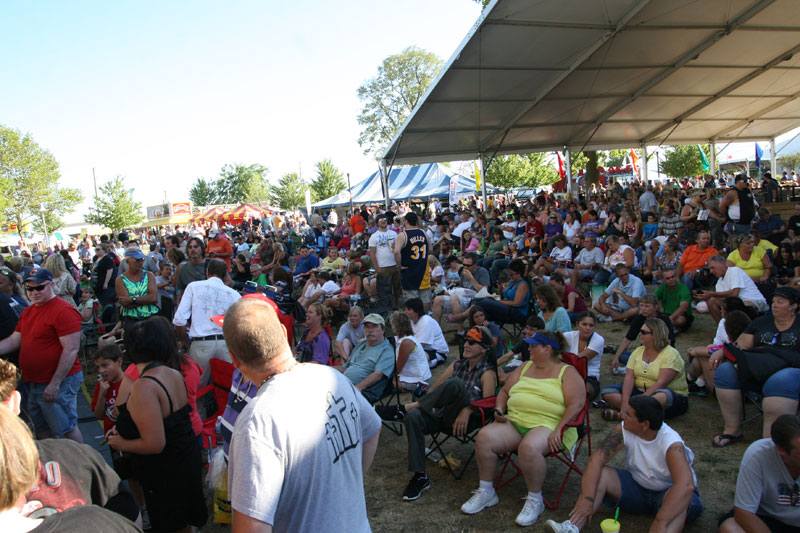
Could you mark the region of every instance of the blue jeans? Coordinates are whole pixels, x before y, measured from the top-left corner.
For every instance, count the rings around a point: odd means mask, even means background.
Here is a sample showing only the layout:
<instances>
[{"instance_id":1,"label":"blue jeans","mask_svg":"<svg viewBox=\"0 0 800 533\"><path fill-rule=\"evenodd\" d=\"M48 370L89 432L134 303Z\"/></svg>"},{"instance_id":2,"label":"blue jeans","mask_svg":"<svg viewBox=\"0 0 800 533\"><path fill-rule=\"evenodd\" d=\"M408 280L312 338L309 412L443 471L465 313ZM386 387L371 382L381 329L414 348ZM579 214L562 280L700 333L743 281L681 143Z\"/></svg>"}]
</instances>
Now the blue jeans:
<instances>
[{"instance_id":1,"label":"blue jeans","mask_svg":"<svg viewBox=\"0 0 800 533\"><path fill-rule=\"evenodd\" d=\"M78 422L77 409L77 394L83 381L83 375L80 371L72 375L65 377L61 384L54 402L45 402L42 394L49 383L27 383L29 390L28 409L35 426L37 432L48 430L56 437L61 437L76 427Z\"/></svg>"},{"instance_id":2,"label":"blue jeans","mask_svg":"<svg viewBox=\"0 0 800 533\"><path fill-rule=\"evenodd\" d=\"M501 271L506 270L511 261L510 259L495 259L491 266L490 273L490 277L492 285L494 285L497 283L498 277Z\"/></svg>"},{"instance_id":3,"label":"blue jeans","mask_svg":"<svg viewBox=\"0 0 800 533\"><path fill-rule=\"evenodd\" d=\"M668 489L661 491L656 491L644 488L635 481L629 471L619 468L614 468L620 481L621 493L619 501L615 502L606 494L603 503L608 508L619 506L620 510L626 513L656 515L659 510ZM688 508L686 518L687 523L692 521L699 517L703 511L703 506L700 500L699 494L695 488Z\"/></svg>"},{"instance_id":4,"label":"blue jeans","mask_svg":"<svg viewBox=\"0 0 800 533\"><path fill-rule=\"evenodd\" d=\"M663 393L666 397L665 412L665 419L670 419L685 413L688 411L688 396L681 395L676 393L670 389L659 389L655 392ZM622 394L623 383L606 386L601 392L601 397L610 394ZM644 391L634 386L631 393L631 397L643 394Z\"/></svg>"},{"instance_id":5,"label":"blue jeans","mask_svg":"<svg viewBox=\"0 0 800 533\"><path fill-rule=\"evenodd\" d=\"M784 368L774 373L762 386L762 392L764 397L781 397L797 401L800 397L800 369L796 368ZM718 368L715 373L714 378L715 387L722 389L737 390L741 389L737 371L731 362L725 360Z\"/></svg>"},{"instance_id":6,"label":"blue jeans","mask_svg":"<svg viewBox=\"0 0 800 533\"><path fill-rule=\"evenodd\" d=\"M483 299L476 299L471 302L481 308L485 313L488 320L497 323L517 323L521 324L525 321L526 317L521 313L519 309L502 304L493 299L487 298Z\"/></svg>"}]
</instances>

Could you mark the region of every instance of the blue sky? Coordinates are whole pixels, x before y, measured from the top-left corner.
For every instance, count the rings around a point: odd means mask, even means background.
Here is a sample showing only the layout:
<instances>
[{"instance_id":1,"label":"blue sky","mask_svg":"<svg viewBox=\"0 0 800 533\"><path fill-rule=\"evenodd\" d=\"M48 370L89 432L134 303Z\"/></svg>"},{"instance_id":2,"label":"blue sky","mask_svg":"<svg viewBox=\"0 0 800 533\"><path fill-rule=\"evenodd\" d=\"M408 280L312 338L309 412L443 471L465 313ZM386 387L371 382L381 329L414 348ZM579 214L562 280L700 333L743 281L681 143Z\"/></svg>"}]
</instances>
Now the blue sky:
<instances>
[{"instance_id":1,"label":"blue sky","mask_svg":"<svg viewBox=\"0 0 800 533\"><path fill-rule=\"evenodd\" d=\"M147 206L161 202L165 193L171 201L188 200L188 189L197 177L215 177L224 163L260 163L270 168L270 179L300 169L307 180L314 175L314 163L327 156L356 183L378 168L357 144L359 103L355 89L377 73L378 64L386 57L414 44L448 59L478 17L481 5L469 0L385 0L333 2L298 0L287 2L258 1L78 2L13 0L0 4L0 74L0 124L27 132L59 160L63 185L81 188L87 198L93 194L92 168L96 169L98 185L120 173L135 190L134 198Z\"/></svg>"}]
</instances>

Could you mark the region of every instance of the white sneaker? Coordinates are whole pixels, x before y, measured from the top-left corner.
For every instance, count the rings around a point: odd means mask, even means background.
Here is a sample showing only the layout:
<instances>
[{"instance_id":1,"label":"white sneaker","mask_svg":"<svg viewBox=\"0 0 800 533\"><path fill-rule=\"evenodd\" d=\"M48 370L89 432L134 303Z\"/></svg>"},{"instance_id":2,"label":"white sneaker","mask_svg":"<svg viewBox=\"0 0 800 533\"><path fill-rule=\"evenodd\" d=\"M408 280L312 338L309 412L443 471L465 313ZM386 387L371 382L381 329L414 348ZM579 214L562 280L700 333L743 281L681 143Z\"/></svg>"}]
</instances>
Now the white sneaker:
<instances>
[{"instance_id":1,"label":"white sneaker","mask_svg":"<svg viewBox=\"0 0 800 533\"><path fill-rule=\"evenodd\" d=\"M611 316L601 314L597 317L598 322L605 323L612 322L613 320Z\"/></svg>"},{"instance_id":2,"label":"white sneaker","mask_svg":"<svg viewBox=\"0 0 800 533\"><path fill-rule=\"evenodd\" d=\"M473 491L473 496L464 504L460 507L463 513L472 515L480 512L486 508L491 507L499 503L499 498L494 490L479 489Z\"/></svg>"},{"instance_id":3,"label":"white sneaker","mask_svg":"<svg viewBox=\"0 0 800 533\"><path fill-rule=\"evenodd\" d=\"M627 372L627 367L625 366L619 366L612 369L612 374L615 375L625 375Z\"/></svg>"},{"instance_id":4,"label":"white sneaker","mask_svg":"<svg viewBox=\"0 0 800 533\"><path fill-rule=\"evenodd\" d=\"M561 523L560 524L552 520L548 520L544 526L544 531L551 533L579 533L579 529L569 520L567 520Z\"/></svg>"},{"instance_id":5,"label":"white sneaker","mask_svg":"<svg viewBox=\"0 0 800 533\"><path fill-rule=\"evenodd\" d=\"M533 499L532 497L526 496L524 499L525 503L521 512L517 516L515 520L515 524L522 526L529 526L535 523L543 511L544 509L544 504L542 499Z\"/></svg>"}]
</instances>

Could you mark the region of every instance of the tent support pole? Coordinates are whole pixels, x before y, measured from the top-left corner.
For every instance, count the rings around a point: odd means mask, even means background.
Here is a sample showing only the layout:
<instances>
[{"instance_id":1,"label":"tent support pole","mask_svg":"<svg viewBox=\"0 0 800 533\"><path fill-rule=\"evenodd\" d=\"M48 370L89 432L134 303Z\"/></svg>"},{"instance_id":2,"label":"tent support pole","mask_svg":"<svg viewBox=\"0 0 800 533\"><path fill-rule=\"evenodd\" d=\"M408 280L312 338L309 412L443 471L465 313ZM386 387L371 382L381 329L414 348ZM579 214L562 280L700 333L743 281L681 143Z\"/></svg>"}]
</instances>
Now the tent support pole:
<instances>
[{"instance_id":1,"label":"tent support pole","mask_svg":"<svg viewBox=\"0 0 800 533\"><path fill-rule=\"evenodd\" d=\"M776 151L775 136L770 139L770 161L771 165L770 169L773 179L780 179L777 173L777 156Z\"/></svg>"},{"instance_id":2,"label":"tent support pole","mask_svg":"<svg viewBox=\"0 0 800 533\"><path fill-rule=\"evenodd\" d=\"M482 196L483 206L484 212L488 208L487 197L486 185L485 164L485 159L483 154L481 153L479 157L480 163L480 172L481 180Z\"/></svg>"},{"instance_id":3,"label":"tent support pole","mask_svg":"<svg viewBox=\"0 0 800 533\"><path fill-rule=\"evenodd\" d=\"M389 182L388 177L390 170L390 166L384 163L383 168L383 176L381 177L383 184L384 196L385 196L384 200L385 208L388 211L390 207Z\"/></svg>"},{"instance_id":4,"label":"tent support pole","mask_svg":"<svg viewBox=\"0 0 800 533\"><path fill-rule=\"evenodd\" d=\"M570 199L578 197L577 190L572 190L577 188L577 184L573 184L571 169L571 152L569 148L565 145L563 149L565 157L565 174L567 185L567 193Z\"/></svg>"},{"instance_id":5,"label":"tent support pole","mask_svg":"<svg viewBox=\"0 0 800 533\"><path fill-rule=\"evenodd\" d=\"M647 148L645 143L640 143L641 159L639 167L640 177L644 184L646 185L649 183L648 176L648 161Z\"/></svg>"},{"instance_id":6,"label":"tent support pole","mask_svg":"<svg viewBox=\"0 0 800 533\"><path fill-rule=\"evenodd\" d=\"M716 144L714 140L709 140L710 162L710 174L716 176Z\"/></svg>"}]
</instances>

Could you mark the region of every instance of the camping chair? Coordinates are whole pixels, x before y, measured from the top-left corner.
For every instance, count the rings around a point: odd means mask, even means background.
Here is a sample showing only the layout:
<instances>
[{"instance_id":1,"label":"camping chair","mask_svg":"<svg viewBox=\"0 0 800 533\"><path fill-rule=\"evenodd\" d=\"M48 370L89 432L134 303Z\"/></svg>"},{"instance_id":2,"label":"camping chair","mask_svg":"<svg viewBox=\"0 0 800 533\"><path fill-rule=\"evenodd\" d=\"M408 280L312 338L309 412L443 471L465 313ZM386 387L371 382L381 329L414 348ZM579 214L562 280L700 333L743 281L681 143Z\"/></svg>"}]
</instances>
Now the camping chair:
<instances>
[{"instance_id":1,"label":"camping chair","mask_svg":"<svg viewBox=\"0 0 800 533\"><path fill-rule=\"evenodd\" d=\"M218 417L223 415L232 383L233 365L226 361L212 357L210 364L211 382L207 385L197 390L196 396L198 405L203 407L205 414L203 421L203 428L201 434L203 450L210 450L220 445L222 437L216 427Z\"/></svg>"},{"instance_id":2,"label":"camping chair","mask_svg":"<svg viewBox=\"0 0 800 533\"><path fill-rule=\"evenodd\" d=\"M568 450L562 449L557 452L550 452L544 457L549 458L555 458L567 466L567 471L554 500L551 502L544 498L544 502L548 509L556 510L569 478L573 471L580 475L584 474L582 470L577 464L576 460L584 441L587 440L587 455L591 455L591 444L589 414L590 399L587 393L583 408L574 421L568 424L562 428L562 434L568 428L573 427L577 429L578 439L572 449ZM495 482L495 489L502 488L518 477L522 475L521 469L514 459L516 451L505 454L503 466ZM576 368L584 381L584 387L587 376L587 360L570 353L563 353L562 361ZM510 466L514 472L508 479L503 480L506 471Z\"/></svg>"},{"instance_id":3,"label":"camping chair","mask_svg":"<svg viewBox=\"0 0 800 533\"><path fill-rule=\"evenodd\" d=\"M395 364L393 368L391 376L385 376L375 385L366 390L369 392L365 396L372 405L379 405L383 406L403 404L399 396L405 391L394 386L395 377L398 375L395 357ZM403 422L381 421L384 426L398 436L402 436L403 432ZM394 351L396 347L395 341L393 337L387 337Z\"/></svg>"},{"instance_id":4,"label":"camping chair","mask_svg":"<svg viewBox=\"0 0 800 533\"><path fill-rule=\"evenodd\" d=\"M469 405L477 410L470 418L465 435L461 436L454 436L449 428L432 434L427 449L426 456L437 453L441 456L447 469L456 480L460 480L475 455L475 440L480 429L493 421L493 410L496 404L496 395L471 402ZM442 447L450 438L462 444L467 445L471 444L471 450L469 456L458 466L454 465Z\"/></svg>"}]
</instances>

